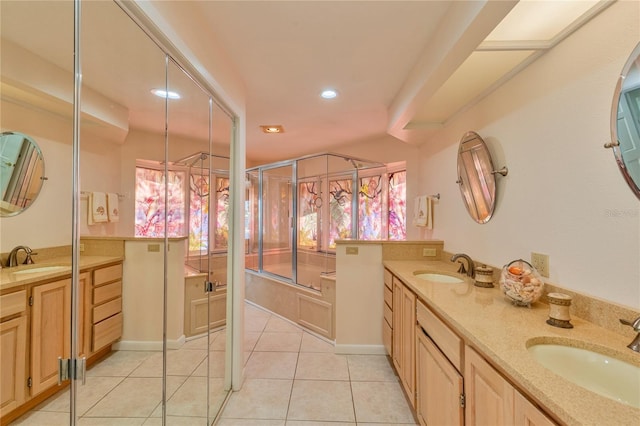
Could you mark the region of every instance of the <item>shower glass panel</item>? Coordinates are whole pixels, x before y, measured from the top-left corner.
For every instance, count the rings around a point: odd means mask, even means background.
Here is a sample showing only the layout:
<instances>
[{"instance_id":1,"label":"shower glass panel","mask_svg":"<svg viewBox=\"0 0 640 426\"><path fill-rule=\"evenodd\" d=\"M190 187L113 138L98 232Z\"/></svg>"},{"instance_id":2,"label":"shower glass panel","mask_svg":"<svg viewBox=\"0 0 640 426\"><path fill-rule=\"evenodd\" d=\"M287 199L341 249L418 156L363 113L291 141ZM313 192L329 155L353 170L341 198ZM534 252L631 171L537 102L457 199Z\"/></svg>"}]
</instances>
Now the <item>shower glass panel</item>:
<instances>
[{"instance_id":1,"label":"shower glass panel","mask_svg":"<svg viewBox=\"0 0 640 426\"><path fill-rule=\"evenodd\" d=\"M292 232L292 212L293 208L292 191L293 165L286 165L262 170L261 178L262 188L261 192L262 208L262 230L261 234L262 270L289 279L294 279L291 266L293 257Z\"/></svg>"},{"instance_id":2,"label":"shower glass panel","mask_svg":"<svg viewBox=\"0 0 640 426\"><path fill-rule=\"evenodd\" d=\"M319 154L250 169L246 173L247 195L246 222L247 253L245 265L248 269L277 275L293 282L320 291L321 276L335 273L335 240L342 239L359 239L359 223L366 223L361 229L372 235L383 226L381 217L359 217L359 211L374 208L380 209L386 202L381 189L387 173L384 164L333 154Z\"/></svg>"}]
</instances>

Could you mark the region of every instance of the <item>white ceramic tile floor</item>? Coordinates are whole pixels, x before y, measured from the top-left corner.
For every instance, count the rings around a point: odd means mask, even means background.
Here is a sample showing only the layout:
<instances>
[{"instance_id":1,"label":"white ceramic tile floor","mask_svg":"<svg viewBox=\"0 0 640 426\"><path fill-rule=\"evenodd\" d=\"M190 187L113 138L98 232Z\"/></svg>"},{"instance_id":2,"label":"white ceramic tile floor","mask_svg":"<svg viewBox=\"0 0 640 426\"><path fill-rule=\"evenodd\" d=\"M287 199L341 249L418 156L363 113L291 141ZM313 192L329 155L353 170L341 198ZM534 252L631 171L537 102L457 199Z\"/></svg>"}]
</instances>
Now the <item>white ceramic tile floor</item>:
<instances>
[{"instance_id":1,"label":"white ceramic tile floor","mask_svg":"<svg viewBox=\"0 0 640 426\"><path fill-rule=\"evenodd\" d=\"M396 376L386 356L376 355L336 355L332 345L297 326L248 303L245 307L245 348L246 354L245 381L241 390L232 394L217 424L221 426L334 426L338 425L367 426L416 425L415 420Z\"/></svg>"},{"instance_id":2,"label":"white ceramic tile floor","mask_svg":"<svg viewBox=\"0 0 640 426\"><path fill-rule=\"evenodd\" d=\"M245 382L241 390L232 394L218 421L219 426L325 426L348 425L356 426L404 425L416 423L396 376L386 357L375 355L336 355L332 345L297 326L251 304L245 304ZM78 386L77 410L80 426L161 425L161 359L156 351L117 351L87 371L87 386ZM167 402L167 425L206 426L204 400L198 402L206 385L206 339L190 340L178 350L172 351L168 357ZM64 426L69 424L69 393L67 389L54 396L17 420L11 425ZM210 346L209 368L212 374L209 384L212 389L223 389L225 330L216 332ZM220 406L225 396L222 391L211 396L211 406Z\"/></svg>"},{"instance_id":3,"label":"white ceramic tile floor","mask_svg":"<svg viewBox=\"0 0 640 426\"><path fill-rule=\"evenodd\" d=\"M78 395L76 399L77 424L81 426L161 425L162 373L162 357L160 352L148 351L116 351L88 370L86 385L78 385ZM170 351L167 358L167 425L206 426L206 404L207 338L189 340L179 349ZM69 390L67 389L53 396L28 413L14 421L10 425L43 426L69 426ZM224 357L225 330L213 332L209 347L209 367L211 374L209 385L211 391L210 404L216 411L223 403L227 393L223 391L224 383Z\"/></svg>"}]
</instances>

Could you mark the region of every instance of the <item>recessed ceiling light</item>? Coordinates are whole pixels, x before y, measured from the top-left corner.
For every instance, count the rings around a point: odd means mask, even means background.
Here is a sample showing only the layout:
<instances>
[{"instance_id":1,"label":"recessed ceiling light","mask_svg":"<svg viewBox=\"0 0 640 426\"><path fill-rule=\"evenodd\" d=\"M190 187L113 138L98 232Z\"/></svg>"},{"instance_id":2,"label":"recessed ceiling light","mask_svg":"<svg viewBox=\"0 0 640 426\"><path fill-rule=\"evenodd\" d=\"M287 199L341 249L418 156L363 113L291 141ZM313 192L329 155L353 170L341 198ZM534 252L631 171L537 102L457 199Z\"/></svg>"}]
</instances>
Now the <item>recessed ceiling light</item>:
<instances>
[{"instance_id":1,"label":"recessed ceiling light","mask_svg":"<svg viewBox=\"0 0 640 426\"><path fill-rule=\"evenodd\" d=\"M152 93L157 96L162 98L175 99L179 99L182 97L176 92L170 91L166 91L163 89L152 89L151 92Z\"/></svg>"},{"instance_id":2,"label":"recessed ceiling light","mask_svg":"<svg viewBox=\"0 0 640 426\"><path fill-rule=\"evenodd\" d=\"M322 98L327 99L332 99L336 97L337 97L337 93L335 90L331 89L327 89L323 91L322 90L321 96Z\"/></svg>"},{"instance_id":3,"label":"recessed ceiling light","mask_svg":"<svg viewBox=\"0 0 640 426\"><path fill-rule=\"evenodd\" d=\"M270 133L268 134L279 133L284 133L284 129L282 125L260 125L261 128L264 133Z\"/></svg>"}]
</instances>

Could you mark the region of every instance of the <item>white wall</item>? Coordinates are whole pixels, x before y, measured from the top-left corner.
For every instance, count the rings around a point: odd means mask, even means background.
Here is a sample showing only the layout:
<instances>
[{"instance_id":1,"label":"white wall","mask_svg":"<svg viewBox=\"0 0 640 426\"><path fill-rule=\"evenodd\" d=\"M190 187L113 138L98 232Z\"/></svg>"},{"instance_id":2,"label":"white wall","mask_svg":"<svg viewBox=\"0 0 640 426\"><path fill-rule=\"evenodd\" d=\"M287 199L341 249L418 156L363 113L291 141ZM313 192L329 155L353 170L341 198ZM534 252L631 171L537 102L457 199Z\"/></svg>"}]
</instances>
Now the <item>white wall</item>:
<instances>
[{"instance_id":1,"label":"white wall","mask_svg":"<svg viewBox=\"0 0 640 426\"><path fill-rule=\"evenodd\" d=\"M453 120L421 147L418 178L420 193L442 193L442 198L435 208L435 228L431 237L444 240L446 251L467 253L477 260L496 266L501 266L516 258L529 259L531 251L548 254L550 261L550 282L637 309L640 305L640 204L622 179L611 152L603 148L603 144L611 139L609 123L612 100L618 76L627 58L640 39L640 3L622 1L616 3L474 107ZM489 224L479 225L472 221L465 210L456 182L456 158L459 139L468 129L478 132L488 144L497 167L508 165L510 175L499 180L497 209Z\"/></svg>"}]
</instances>

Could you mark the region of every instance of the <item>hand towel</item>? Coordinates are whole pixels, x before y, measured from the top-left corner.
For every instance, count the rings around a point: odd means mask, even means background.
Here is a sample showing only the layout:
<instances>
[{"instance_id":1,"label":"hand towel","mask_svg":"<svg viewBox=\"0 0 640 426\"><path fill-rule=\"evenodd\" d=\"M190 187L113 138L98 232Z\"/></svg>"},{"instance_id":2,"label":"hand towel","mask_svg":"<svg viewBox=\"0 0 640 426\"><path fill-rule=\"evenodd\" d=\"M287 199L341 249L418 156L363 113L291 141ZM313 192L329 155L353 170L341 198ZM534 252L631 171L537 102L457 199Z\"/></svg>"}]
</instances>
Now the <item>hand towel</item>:
<instances>
[{"instance_id":1,"label":"hand towel","mask_svg":"<svg viewBox=\"0 0 640 426\"><path fill-rule=\"evenodd\" d=\"M417 196L414 201L414 213L413 222L414 226L427 226L427 196Z\"/></svg>"},{"instance_id":2,"label":"hand towel","mask_svg":"<svg viewBox=\"0 0 640 426\"><path fill-rule=\"evenodd\" d=\"M114 193L107 193L107 214L109 222L119 222L119 207L118 202L119 204L118 194Z\"/></svg>"},{"instance_id":3,"label":"hand towel","mask_svg":"<svg viewBox=\"0 0 640 426\"><path fill-rule=\"evenodd\" d=\"M426 220L425 227L430 230L433 229L433 198L427 195L425 205L426 203Z\"/></svg>"},{"instance_id":4,"label":"hand towel","mask_svg":"<svg viewBox=\"0 0 640 426\"><path fill-rule=\"evenodd\" d=\"M92 225L95 223L108 222L107 205L107 201L106 194L101 192L93 192L89 194L88 203L89 208L88 219L88 224Z\"/></svg>"}]
</instances>

